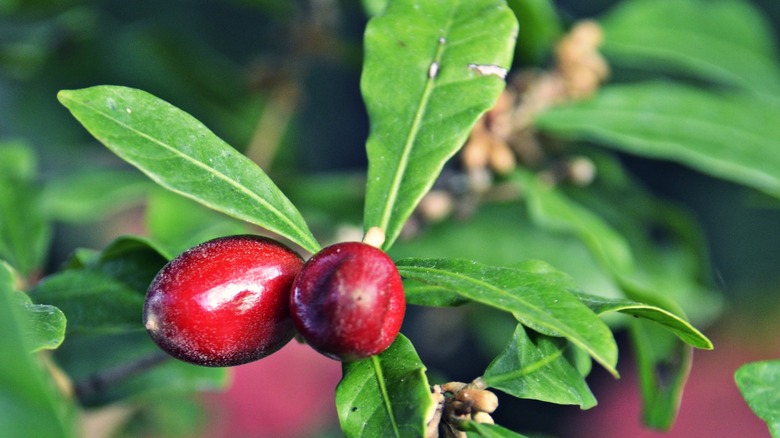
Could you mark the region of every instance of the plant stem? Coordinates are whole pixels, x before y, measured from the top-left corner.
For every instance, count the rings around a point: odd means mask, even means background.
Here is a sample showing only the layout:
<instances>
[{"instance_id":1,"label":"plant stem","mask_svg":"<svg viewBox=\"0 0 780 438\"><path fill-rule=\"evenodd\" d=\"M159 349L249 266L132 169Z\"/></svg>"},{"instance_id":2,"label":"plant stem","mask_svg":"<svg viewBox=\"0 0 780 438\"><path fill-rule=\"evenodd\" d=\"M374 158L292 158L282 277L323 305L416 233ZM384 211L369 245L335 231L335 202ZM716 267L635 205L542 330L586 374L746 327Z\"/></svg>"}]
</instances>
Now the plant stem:
<instances>
[{"instance_id":1,"label":"plant stem","mask_svg":"<svg viewBox=\"0 0 780 438\"><path fill-rule=\"evenodd\" d=\"M139 358L131 362L126 363L94 373L74 383L74 389L77 399L82 402L99 394L105 391L119 383L157 366L171 358L165 352L159 351Z\"/></svg>"}]
</instances>

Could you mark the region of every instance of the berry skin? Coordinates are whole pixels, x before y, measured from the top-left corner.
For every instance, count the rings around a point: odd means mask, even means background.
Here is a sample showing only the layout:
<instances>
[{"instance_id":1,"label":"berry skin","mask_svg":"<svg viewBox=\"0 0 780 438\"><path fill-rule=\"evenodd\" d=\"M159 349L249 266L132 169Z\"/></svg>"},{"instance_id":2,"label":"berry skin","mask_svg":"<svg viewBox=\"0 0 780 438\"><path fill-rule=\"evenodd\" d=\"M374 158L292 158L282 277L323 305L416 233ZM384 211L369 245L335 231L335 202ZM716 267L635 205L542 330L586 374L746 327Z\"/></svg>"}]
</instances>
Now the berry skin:
<instances>
[{"instance_id":1,"label":"berry skin","mask_svg":"<svg viewBox=\"0 0 780 438\"><path fill-rule=\"evenodd\" d=\"M394 341L401 327L405 311L405 298L402 281L395 264L383 251L367 244L358 242L345 242L326 247L307 261L294 283L290 299L291 316L299 333L313 349L331 358L344 361L359 360L382 352Z\"/></svg>"},{"instance_id":2,"label":"berry skin","mask_svg":"<svg viewBox=\"0 0 780 438\"><path fill-rule=\"evenodd\" d=\"M239 365L260 359L280 349L294 336L295 330L289 315L289 296L292 282L303 266L300 256L279 242L261 236L240 235L219 238L205 242L186 251L164 266L149 287L144 305L143 322L150 336L164 351L181 360L199 365L218 367Z\"/></svg>"}]
</instances>

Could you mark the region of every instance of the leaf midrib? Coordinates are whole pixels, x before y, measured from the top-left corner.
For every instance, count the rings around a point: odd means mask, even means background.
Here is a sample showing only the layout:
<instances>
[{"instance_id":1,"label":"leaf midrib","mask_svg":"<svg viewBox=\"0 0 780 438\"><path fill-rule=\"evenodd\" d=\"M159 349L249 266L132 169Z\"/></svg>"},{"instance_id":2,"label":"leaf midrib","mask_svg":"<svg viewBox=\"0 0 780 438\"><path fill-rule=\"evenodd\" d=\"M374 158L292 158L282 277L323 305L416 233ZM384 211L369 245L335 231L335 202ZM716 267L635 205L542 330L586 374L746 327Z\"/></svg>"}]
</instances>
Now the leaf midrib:
<instances>
[{"instance_id":1,"label":"leaf midrib","mask_svg":"<svg viewBox=\"0 0 780 438\"><path fill-rule=\"evenodd\" d=\"M395 205L403 178L406 172L412 150L423 121L434 87L434 82L437 76L432 77L426 73L426 83L408 135L407 135L399 162L393 177L387 199L380 217L379 227L383 230L388 231L393 209ZM455 1L452 8L446 24L445 29L439 37L446 40L452 27L454 12L459 6L460 1ZM441 68L441 59L445 50L445 43L437 42L437 47L432 62L436 62Z\"/></svg>"},{"instance_id":2,"label":"leaf midrib","mask_svg":"<svg viewBox=\"0 0 780 438\"><path fill-rule=\"evenodd\" d=\"M401 438L397 422L394 413L385 382L384 374L382 370L380 359L375 355L370 357L370 359L379 388L382 400L390 421L395 437Z\"/></svg>"},{"instance_id":3,"label":"leaf midrib","mask_svg":"<svg viewBox=\"0 0 780 438\"><path fill-rule=\"evenodd\" d=\"M545 366L552 363L560 357L561 357L564 351L560 349L556 349L554 353L544 356L540 359L516 370L506 373L495 374L491 376L485 376L486 381L492 386L523 377L531 374L539 370Z\"/></svg>"},{"instance_id":4,"label":"leaf midrib","mask_svg":"<svg viewBox=\"0 0 780 438\"><path fill-rule=\"evenodd\" d=\"M117 125L154 143L174 154L215 176L249 197L264 207L302 236L308 236L306 232L299 227L284 214L257 194L248 188L215 169L167 144L156 138L126 124L109 114L102 111L95 107L71 98L61 92L61 98L75 104L92 111ZM191 195L174 188L168 183L157 176L146 171L140 166L136 166L155 181L189 197L195 198ZM297 243L305 243L306 249L315 253L319 245L309 246L314 243L308 237L303 241ZM278 232L291 240L298 241L298 238L294 238L287 233L277 229L272 231ZM197 200L207 205L213 204L205 201L199 197ZM97 137L103 137L98 134L89 129Z\"/></svg>"},{"instance_id":5,"label":"leaf midrib","mask_svg":"<svg viewBox=\"0 0 780 438\"><path fill-rule=\"evenodd\" d=\"M545 313L542 309L526 301L521 298L493 285L472 277L462 275L451 271L437 270L433 268L406 266L399 266L398 268L402 275L404 270L418 273L421 272L427 274L429 279L431 275L438 275L458 279L496 292L502 295L509 296L513 300L522 303L537 312L541 313ZM577 332L572 333L571 328L566 324L561 321L561 325L569 330L561 331L559 328L553 327L543 319L534 318L537 324L563 334L570 339L576 344L590 353L592 357L604 366L611 372L616 373L613 366L607 363L605 359L582 340ZM468 298L480 301L478 296L467 296ZM418 281L426 282L427 281L418 278ZM436 271L433 274L429 271ZM457 292L462 295L458 290ZM559 321L557 318L553 318Z\"/></svg>"}]
</instances>

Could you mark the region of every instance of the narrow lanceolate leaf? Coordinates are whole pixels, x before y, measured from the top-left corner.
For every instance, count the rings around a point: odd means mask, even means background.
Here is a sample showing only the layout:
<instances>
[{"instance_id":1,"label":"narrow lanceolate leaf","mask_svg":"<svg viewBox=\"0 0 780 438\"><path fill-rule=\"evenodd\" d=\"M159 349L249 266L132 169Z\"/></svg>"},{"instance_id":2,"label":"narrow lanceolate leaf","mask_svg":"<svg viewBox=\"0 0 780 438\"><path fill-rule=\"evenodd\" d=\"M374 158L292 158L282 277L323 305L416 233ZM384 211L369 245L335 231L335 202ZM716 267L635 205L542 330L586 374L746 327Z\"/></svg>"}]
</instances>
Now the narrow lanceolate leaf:
<instances>
[{"instance_id":1,"label":"narrow lanceolate leaf","mask_svg":"<svg viewBox=\"0 0 780 438\"><path fill-rule=\"evenodd\" d=\"M755 414L766 422L773 438L780 438L780 390L780 360L748 363L740 367L735 374L735 380L744 398Z\"/></svg>"},{"instance_id":2,"label":"narrow lanceolate leaf","mask_svg":"<svg viewBox=\"0 0 780 438\"><path fill-rule=\"evenodd\" d=\"M118 86L99 86L80 90L63 90L58 95L59 99L86 128L91 134L119 156L140 169L161 186L195 200L213 209L254 224L285 237L312 253L320 248L298 211L271 180L257 165L220 139L193 117L177 108L143 91Z\"/></svg>"},{"instance_id":3,"label":"narrow lanceolate leaf","mask_svg":"<svg viewBox=\"0 0 780 438\"><path fill-rule=\"evenodd\" d=\"M397 262L398 270L404 278L452 290L470 300L512 313L518 321L540 333L551 336L564 337L587 352L612 373L616 376L617 347L611 332L605 323L570 292L572 285L569 277L551 268L546 271L539 269L538 263L528 269L487 266L473 261L454 259L404 259Z\"/></svg>"},{"instance_id":4,"label":"narrow lanceolate leaf","mask_svg":"<svg viewBox=\"0 0 780 438\"><path fill-rule=\"evenodd\" d=\"M512 339L505 349L488 367L483 377L489 386L520 398L526 398L561 404L579 405L583 409L588 409L596 405L596 400L583 377L564 355L567 344L561 339L538 334L533 341L522 325L518 325Z\"/></svg>"},{"instance_id":5,"label":"narrow lanceolate leaf","mask_svg":"<svg viewBox=\"0 0 780 438\"><path fill-rule=\"evenodd\" d=\"M409 0L399 0L390 3L385 13L369 21L365 36L365 61L360 86L370 117L371 131L367 144L369 165L365 211L365 228L377 226L386 231L385 249L390 247L407 219L421 198L433 184L445 162L462 146L478 117L491 107L504 87L504 77L511 62L517 27L516 18L503 0L436 0L421 2Z\"/></svg>"},{"instance_id":6,"label":"narrow lanceolate leaf","mask_svg":"<svg viewBox=\"0 0 780 438\"><path fill-rule=\"evenodd\" d=\"M581 293L574 293L578 298L593 311L600 315L610 312L621 312L639 318L643 318L657 323L673 333L684 342L694 347L702 349L713 349L713 344L709 339L684 319L658 307L637 302L632 300L615 298L607 298Z\"/></svg>"},{"instance_id":7,"label":"narrow lanceolate leaf","mask_svg":"<svg viewBox=\"0 0 780 438\"><path fill-rule=\"evenodd\" d=\"M757 8L743 0L725 0L714 2L706 0L635 0L621 3L617 8L602 20L605 33L604 51L611 63L656 71L660 68L672 70L762 93L777 95L780 90L780 68L773 45L774 38L769 23Z\"/></svg>"},{"instance_id":8,"label":"narrow lanceolate leaf","mask_svg":"<svg viewBox=\"0 0 780 438\"><path fill-rule=\"evenodd\" d=\"M547 132L570 139L597 141L609 147L644 157L672 160L713 176L749 186L775 196L780 196L780 124L776 123L780 112L780 105L775 101L740 95L707 92L690 87L663 83L644 83L607 87L592 99L567 106L550 109L541 115L536 121L538 127Z\"/></svg>"},{"instance_id":9,"label":"narrow lanceolate leaf","mask_svg":"<svg viewBox=\"0 0 780 438\"><path fill-rule=\"evenodd\" d=\"M616 278L622 290L628 297L679 313L679 306L657 290L643 283L639 283L632 254L626 240L601 218L589 210L573 202L553 189L545 188L529 175L518 173L518 178L523 184L532 215L541 225L574 234L588 246L591 252L605 264ZM631 321L632 340L637 357L643 401L643 415L645 423L654 428L665 429L671 425L678 411L680 397L690 368L691 348L663 327L641 319Z\"/></svg>"},{"instance_id":10,"label":"narrow lanceolate leaf","mask_svg":"<svg viewBox=\"0 0 780 438\"><path fill-rule=\"evenodd\" d=\"M393 344L383 353L357 362L345 363L343 367L343 377L336 390L336 405L342 430L347 437L391 437L424 436L426 423L435 408L435 402L431 396L429 384L425 375L425 367L420 360L411 343L403 335L399 335Z\"/></svg>"}]
</instances>

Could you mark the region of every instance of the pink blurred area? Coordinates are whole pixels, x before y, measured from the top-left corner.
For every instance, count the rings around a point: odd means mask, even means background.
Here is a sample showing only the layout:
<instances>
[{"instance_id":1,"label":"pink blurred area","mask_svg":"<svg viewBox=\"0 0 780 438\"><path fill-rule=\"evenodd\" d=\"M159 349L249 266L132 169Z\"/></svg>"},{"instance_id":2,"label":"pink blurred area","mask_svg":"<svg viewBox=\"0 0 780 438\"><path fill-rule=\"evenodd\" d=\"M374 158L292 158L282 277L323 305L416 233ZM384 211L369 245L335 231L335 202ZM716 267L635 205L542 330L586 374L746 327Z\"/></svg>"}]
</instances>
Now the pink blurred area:
<instances>
[{"instance_id":1,"label":"pink blurred area","mask_svg":"<svg viewBox=\"0 0 780 438\"><path fill-rule=\"evenodd\" d=\"M622 379L606 381L593 389L600 405L590 410L581 411L567 418L567 424L559 429L558 438L770 438L767 427L748 407L734 382L734 371L745 362L780 358L780 345L764 337L752 337L746 333L720 327L716 333L709 334L715 345L714 351L695 351L691 374L682 399L679 416L672 429L664 433L646 429L641 424L641 405L638 385L629 354L624 354L619 367ZM341 375L341 364L316 353L309 347L293 341L277 353L257 362L233 368L234 382L226 393L206 395L206 402L213 415L208 430L202 435L211 438L307 438L339 435L333 394ZM763 333L780 333L779 324L771 324Z\"/></svg>"},{"instance_id":2,"label":"pink blurred area","mask_svg":"<svg viewBox=\"0 0 780 438\"><path fill-rule=\"evenodd\" d=\"M742 364L752 361L780 358L780 345L764 336L758 339L721 329L711 337L716 347L711 351L695 350L693 365L681 403L678 419L670 430L664 433L647 429L641 426L641 404L637 379L630 361L620 364L621 379L609 382L594 391L599 403L594 409L577 413L566 426L560 438L737 438L770 438L767 425L752 412L742 397L734 381L734 373Z\"/></svg>"},{"instance_id":3,"label":"pink blurred area","mask_svg":"<svg viewBox=\"0 0 780 438\"><path fill-rule=\"evenodd\" d=\"M262 437L285 438L304 438L320 436L319 431L333 428L337 421L334 399L335 388L341 376L341 364L317 353L307 346L292 341L281 350L262 360L233 368L233 381L229 390L223 393L205 395L205 401L214 418L210 422L210 429L203 435L212 438L239 438Z\"/></svg>"}]
</instances>

